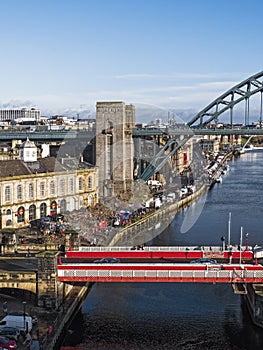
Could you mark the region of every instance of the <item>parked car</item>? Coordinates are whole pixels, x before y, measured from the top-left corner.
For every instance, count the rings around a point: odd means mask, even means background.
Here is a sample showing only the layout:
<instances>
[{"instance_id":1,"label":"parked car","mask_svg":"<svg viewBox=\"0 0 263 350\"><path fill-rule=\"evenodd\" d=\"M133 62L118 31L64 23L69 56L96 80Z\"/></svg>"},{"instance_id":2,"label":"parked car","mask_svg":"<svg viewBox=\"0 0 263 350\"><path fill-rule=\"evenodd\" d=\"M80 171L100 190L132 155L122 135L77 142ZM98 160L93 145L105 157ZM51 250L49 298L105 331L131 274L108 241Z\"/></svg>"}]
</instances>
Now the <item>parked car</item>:
<instances>
[{"instance_id":1,"label":"parked car","mask_svg":"<svg viewBox=\"0 0 263 350\"><path fill-rule=\"evenodd\" d=\"M4 349L13 350L17 349L17 346L16 341L13 340L6 337L4 337L0 336L0 348Z\"/></svg>"},{"instance_id":2,"label":"parked car","mask_svg":"<svg viewBox=\"0 0 263 350\"><path fill-rule=\"evenodd\" d=\"M199 259L190 261L191 264L217 264L217 261L213 259L209 258L201 258Z\"/></svg>"},{"instance_id":3,"label":"parked car","mask_svg":"<svg viewBox=\"0 0 263 350\"><path fill-rule=\"evenodd\" d=\"M13 327L18 328L20 332L22 331L26 332L30 332L32 329L32 317L27 314L23 315L25 314L18 312L12 312L7 315L1 320L0 321L0 328L7 327Z\"/></svg>"},{"instance_id":4,"label":"parked car","mask_svg":"<svg viewBox=\"0 0 263 350\"><path fill-rule=\"evenodd\" d=\"M18 328L12 327L1 327L0 330L0 336L6 337L10 339L12 339L16 341L17 341L20 335L20 332Z\"/></svg>"},{"instance_id":5,"label":"parked car","mask_svg":"<svg viewBox=\"0 0 263 350\"><path fill-rule=\"evenodd\" d=\"M110 258L112 257L106 258L108 257L100 259L93 261L96 263L119 263L120 261L120 260L116 258Z\"/></svg>"}]
</instances>

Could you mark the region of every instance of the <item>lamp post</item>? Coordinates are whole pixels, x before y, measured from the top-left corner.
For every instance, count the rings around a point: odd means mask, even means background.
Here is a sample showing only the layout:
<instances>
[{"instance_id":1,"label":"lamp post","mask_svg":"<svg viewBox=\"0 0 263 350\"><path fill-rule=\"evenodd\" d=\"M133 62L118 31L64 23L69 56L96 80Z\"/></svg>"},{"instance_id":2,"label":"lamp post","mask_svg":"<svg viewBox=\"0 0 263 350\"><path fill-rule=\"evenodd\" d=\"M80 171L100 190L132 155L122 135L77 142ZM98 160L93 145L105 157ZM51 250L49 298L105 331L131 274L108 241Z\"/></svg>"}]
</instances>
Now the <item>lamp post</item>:
<instances>
[{"instance_id":1,"label":"lamp post","mask_svg":"<svg viewBox=\"0 0 263 350\"><path fill-rule=\"evenodd\" d=\"M244 250L248 251L248 238L249 234L247 233L245 234L246 240L246 249Z\"/></svg>"},{"instance_id":2,"label":"lamp post","mask_svg":"<svg viewBox=\"0 0 263 350\"><path fill-rule=\"evenodd\" d=\"M224 253L225 249L225 237L223 236L221 237L222 245L222 250Z\"/></svg>"},{"instance_id":3,"label":"lamp post","mask_svg":"<svg viewBox=\"0 0 263 350\"><path fill-rule=\"evenodd\" d=\"M24 301L22 302L23 306L23 311L24 325L24 329L26 332L26 303L27 305L26 301Z\"/></svg>"},{"instance_id":4,"label":"lamp post","mask_svg":"<svg viewBox=\"0 0 263 350\"><path fill-rule=\"evenodd\" d=\"M230 244L231 236L231 212L229 213L228 228L228 246L230 246L231 242Z\"/></svg>"},{"instance_id":5,"label":"lamp post","mask_svg":"<svg viewBox=\"0 0 263 350\"><path fill-rule=\"evenodd\" d=\"M243 231L243 227L241 227L240 238L240 243L239 247L240 251L239 263L241 266L242 256L242 243Z\"/></svg>"}]
</instances>

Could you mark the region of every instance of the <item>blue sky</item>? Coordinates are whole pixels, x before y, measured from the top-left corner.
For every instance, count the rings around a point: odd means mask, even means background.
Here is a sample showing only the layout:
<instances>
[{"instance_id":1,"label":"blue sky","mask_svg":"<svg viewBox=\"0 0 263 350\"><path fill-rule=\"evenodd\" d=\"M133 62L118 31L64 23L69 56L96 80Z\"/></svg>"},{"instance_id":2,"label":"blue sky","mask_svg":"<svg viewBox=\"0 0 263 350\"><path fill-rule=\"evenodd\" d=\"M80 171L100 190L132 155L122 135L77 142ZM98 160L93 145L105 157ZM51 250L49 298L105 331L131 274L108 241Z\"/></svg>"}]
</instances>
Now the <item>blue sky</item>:
<instances>
[{"instance_id":1,"label":"blue sky","mask_svg":"<svg viewBox=\"0 0 263 350\"><path fill-rule=\"evenodd\" d=\"M201 109L232 86L263 69L262 25L263 4L262 0L135 0L131 1L119 0L0 0L1 19L0 23L1 67L0 106L18 106L27 105L54 112L71 108L84 108L88 106L95 106L96 101L122 100L128 103L142 103L159 106L168 109Z\"/></svg>"}]
</instances>

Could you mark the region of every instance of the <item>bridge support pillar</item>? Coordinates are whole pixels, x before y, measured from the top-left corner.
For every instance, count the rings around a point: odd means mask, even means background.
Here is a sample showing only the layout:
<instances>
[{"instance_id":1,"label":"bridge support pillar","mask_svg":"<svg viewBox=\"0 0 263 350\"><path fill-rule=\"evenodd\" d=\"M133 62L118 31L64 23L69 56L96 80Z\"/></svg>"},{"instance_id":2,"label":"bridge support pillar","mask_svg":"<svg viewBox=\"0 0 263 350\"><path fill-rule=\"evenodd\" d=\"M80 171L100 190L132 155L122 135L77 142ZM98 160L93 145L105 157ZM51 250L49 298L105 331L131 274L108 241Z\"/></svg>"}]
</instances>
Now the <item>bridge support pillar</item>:
<instances>
[{"instance_id":1,"label":"bridge support pillar","mask_svg":"<svg viewBox=\"0 0 263 350\"><path fill-rule=\"evenodd\" d=\"M251 283L247 284L247 293L245 296L245 300L253 323L261 327L263 327L263 299L262 294L263 288L263 284L249 284Z\"/></svg>"},{"instance_id":2,"label":"bridge support pillar","mask_svg":"<svg viewBox=\"0 0 263 350\"><path fill-rule=\"evenodd\" d=\"M127 105L123 102L97 102L96 111L96 165L99 170L98 184L100 196L108 197L115 196L124 200L132 195L133 190L134 154L134 148L132 134L135 122L135 107L132 105Z\"/></svg>"},{"instance_id":3,"label":"bridge support pillar","mask_svg":"<svg viewBox=\"0 0 263 350\"><path fill-rule=\"evenodd\" d=\"M53 309L57 309L61 304L63 302L65 290L63 284L64 283L59 282L57 276L58 253L49 251L45 251L37 254L38 262L38 269L37 292L37 300L38 306Z\"/></svg>"}]
</instances>

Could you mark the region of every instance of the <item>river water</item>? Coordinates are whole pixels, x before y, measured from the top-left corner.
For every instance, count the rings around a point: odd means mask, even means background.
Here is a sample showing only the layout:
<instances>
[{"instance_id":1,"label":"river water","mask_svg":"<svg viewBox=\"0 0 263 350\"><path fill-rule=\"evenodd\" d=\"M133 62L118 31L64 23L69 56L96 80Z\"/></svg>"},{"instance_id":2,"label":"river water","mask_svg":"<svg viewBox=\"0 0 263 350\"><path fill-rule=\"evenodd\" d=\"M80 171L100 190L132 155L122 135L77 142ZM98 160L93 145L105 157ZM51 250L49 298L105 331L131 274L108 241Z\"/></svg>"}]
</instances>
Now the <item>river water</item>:
<instances>
[{"instance_id":1,"label":"river water","mask_svg":"<svg viewBox=\"0 0 263 350\"><path fill-rule=\"evenodd\" d=\"M73 321L64 339L64 346L73 346L77 350L191 350L195 349L206 350L263 350L263 330L253 325L241 296L234 294L231 285L226 284L160 283L99 283L94 286L84 302L82 309ZM224 175L222 184L217 184L203 197L177 215L171 225L164 232L148 244L155 245L220 245L222 236L228 237L228 219L231 211L231 245L239 244L242 230L242 244L245 245L245 233L248 233L249 245L263 244L263 236L262 232L263 222L262 208L263 200L263 152L257 151L251 151L240 157L229 162L231 170L228 174Z\"/></svg>"}]
</instances>

